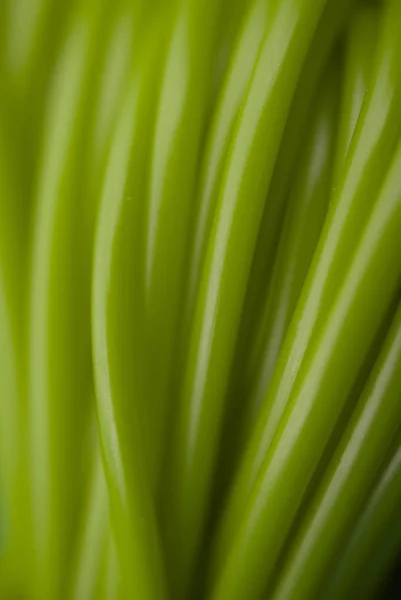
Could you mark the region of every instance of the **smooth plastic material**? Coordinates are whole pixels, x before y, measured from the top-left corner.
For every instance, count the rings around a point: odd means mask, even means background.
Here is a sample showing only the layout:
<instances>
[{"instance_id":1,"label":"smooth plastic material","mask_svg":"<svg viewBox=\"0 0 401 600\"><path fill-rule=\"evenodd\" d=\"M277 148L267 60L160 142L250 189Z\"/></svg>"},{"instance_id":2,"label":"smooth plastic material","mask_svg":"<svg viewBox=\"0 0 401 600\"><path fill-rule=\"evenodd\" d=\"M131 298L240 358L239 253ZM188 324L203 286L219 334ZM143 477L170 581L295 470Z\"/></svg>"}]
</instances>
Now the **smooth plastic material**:
<instances>
[{"instance_id":1,"label":"smooth plastic material","mask_svg":"<svg viewBox=\"0 0 401 600\"><path fill-rule=\"evenodd\" d=\"M271 598L275 600L299 600L313 597L329 569L330 561L337 551L341 553L341 547L358 515L363 502L368 495L380 468L391 440L401 424L401 312L399 308L382 350L339 446L325 473L323 481L303 522L301 530L294 541L277 589ZM393 167L393 169L401 169L401 153ZM401 178L399 172L396 177Z\"/></svg>"},{"instance_id":2,"label":"smooth plastic material","mask_svg":"<svg viewBox=\"0 0 401 600\"><path fill-rule=\"evenodd\" d=\"M324 600L340 600L346 597L367 598L372 593L376 593L376 587L388 570L401 544L401 529L399 515L399 509L401 501L401 448L398 443L372 491L349 534L349 537L339 556L330 576L326 580L325 584L322 588L321 595Z\"/></svg>"},{"instance_id":3,"label":"smooth plastic material","mask_svg":"<svg viewBox=\"0 0 401 600\"><path fill-rule=\"evenodd\" d=\"M166 591L159 534L156 522L155 506L150 467L153 463L150 432L152 431L151 412L147 403L149 378L146 366L147 347L144 329L145 302L144 265L145 246L144 231L146 203L143 203L149 170L152 124L154 120L154 103L157 93L160 70L157 58L163 42L159 26L154 26L145 38L132 72L113 138L103 190L95 246L95 258L92 293L92 334L99 429L110 499L110 511L121 575L122 589L127 597L139 597L145 600L160 600L166 596Z\"/></svg>"},{"instance_id":4,"label":"smooth plastic material","mask_svg":"<svg viewBox=\"0 0 401 600\"><path fill-rule=\"evenodd\" d=\"M328 215L297 306L277 362L276 368L237 477L222 528L219 554L230 547L234 531L277 432L282 418L288 411L288 405L298 381L307 373L306 358L317 338L333 304L334 298L343 284L347 268L350 263L397 143L401 125L401 115L399 108L401 97L401 72L399 58L401 47L399 28L401 24L401 5L395 0L387 5L382 24L372 79L372 85L366 97L339 184L333 191Z\"/></svg>"},{"instance_id":5,"label":"smooth plastic material","mask_svg":"<svg viewBox=\"0 0 401 600\"><path fill-rule=\"evenodd\" d=\"M324 0L301 2L294 0L284 0L278 7L264 37L248 91L237 124L224 174L206 256L195 314L195 322L188 355L188 363L182 390L178 428L175 436L170 498L171 527L175 535L174 552L184 580L193 570L208 509L212 472L221 425L224 399L249 271L265 198L293 93L312 37L325 4Z\"/></svg>"}]
</instances>

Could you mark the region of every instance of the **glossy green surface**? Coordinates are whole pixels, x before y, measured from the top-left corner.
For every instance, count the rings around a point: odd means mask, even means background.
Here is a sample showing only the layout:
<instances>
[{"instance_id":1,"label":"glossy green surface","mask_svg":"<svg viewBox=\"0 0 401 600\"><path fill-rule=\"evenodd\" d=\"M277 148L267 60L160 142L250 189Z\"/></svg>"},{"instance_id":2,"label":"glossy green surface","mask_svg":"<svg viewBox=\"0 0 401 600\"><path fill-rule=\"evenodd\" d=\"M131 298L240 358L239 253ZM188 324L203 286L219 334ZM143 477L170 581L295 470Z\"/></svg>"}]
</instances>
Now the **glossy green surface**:
<instances>
[{"instance_id":1,"label":"glossy green surface","mask_svg":"<svg viewBox=\"0 0 401 600\"><path fill-rule=\"evenodd\" d=\"M305 356L305 362L295 385L278 430L266 455L244 511L238 523L230 547L223 536L220 541L220 559L222 566L214 588L214 598L246 598L246 590L251 589L256 596L261 593L272 574L281 549L305 490L341 410L376 332L396 290L401 273L398 257L399 249L398 229L400 222L400 156L398 152L376 204L373 208L355 253L328 315ZM254 560L255 556L269 557L260 562ZM377 284L381 296L371 292ZM363 305L364 319L357 319ZM222 536L232 533L226 529Z\"/></svg>"},{"instance_id":2,"label":"glossy green surface","mask_svg":"<svg viewBox=\"0 0 401 600\"><path fill-rule=\"evenodd\" d=\"M375 53L377 44L377 36L382 12L374 5L361 5L355 12L348 30L345 51L344 77L342 93L341 112L341 117L339 122L334 181L338 180L345 162L361 109L367 92L370 87Z\"/></svg>"},{"instance_id":3,"label":"glossy green surface","mask_svg":"<svg viewBox=\"0 0 401 600\"><path fill-rule=\"evenodd\" d=\"M206 125L207 108L212 88L212 59L217 39L216 27L221 7L218 0L179 0L173 13L162 76L160 94L155 118L149 186L149 199L146 226L145 291L147 337L150 350L150 369L159 375L153 379L151 388L152 418L151 446L154 456L150 467L154 486L158 485L164 458L166 439L174 421L171 416L171 409L177 395L170 390L175 385L174 368L179 371L183 368L175 359L187 266L187 255L198 164L202 139Z\"/></svg>"},{"instance_id":4,"label":"glossy green surface","mask_svg":"<svg viewBox=\"0 0 401 600\"><path fill-rule=\"evenodd\" d=\"M199 548L201 529L206 516L213 463L221 424L224 395L253 251L263 208L264 199L273 168L289 107L291 97L309 44L324 4L320 1L301 5L291 0L281 3L266 32L245 101L239 117L223 179L203 272L189 352L189 360L182 392L178 428L175 440L170 501L172 514L170 523L175 532L175 552L183 573L191 572Z\"/></svg>"},{"instance_id":5,"label":"glossy green surface","mask_svg":"<svg viewBox=\"0 0 401 600\"><path fill-rule=\"evenodd\" d=\"M205 253L215 212L224 169L238 114L246 92L265 31L275 9L276 0L256 0L250 4L237 39L219 95L208 134L200 173L199 192L195 209L193 238L190 242L190 256L185 310L184 335L188 336L188 332L190 328L200 282Z\"/></svg>"},{"instance_id":6,"label":"glossy green surface","mask_svg":"<svg viewBox=\"0 0 401 600\"><path fill-rule=\"evenodd\" d=\"M340 549L359 513L362 504L370 490L386 453L389 443L401 423L401 308L396 315L382 350L339 446L325 474L324 479L314 499L291 550L277 588L272 597L276 599L309 598L313 597L329 568L331 559ZM398 178L401 161L401 154L392 169L398 169Z\"/></svg>"},{"instance_id":7,"label":"glossy green surface","mask_svg":"<svg viewBox=\"0 0 401 600\"><path fill-rule=\"evenodd\" d=\"M399 511L401 496L401 449L398 445L390 458L352 528L347 541L328 581L322 595L325 600L339 600L346 597L368 598L369 594L377 592L377 585L385 575L400 548L401 538Z\"/></svg>"},{"instance_id":8,"label":"glossy green surface","mask_svg":"<svg viewBox=\"0 0 401 600\"><path fill-rule=\"evenodd\" d=\"M382 594L382 588L386 589L386 576L391 575L391 568L397 568L397 561L401 548L401 528L398 511L393 514L393 519L387 529L383 531L375 549L373 556L371 556L365 567L367 571L367 575L361 586L358 586L355 596L358 600L373 599Z\"/></svg>"},{"instance_id":9,"label":"glossy green surface","mask_svg":"<svg viewBox=\"0 0 401 600\"><path fill-rule=\"evenodd\" d=\"M145 600L165 597L165 587L159 537L157 529L149 468L153 448L147 444L152 426L146 404L148 378L145 370L144 333L143 328L145 311L144 228L146 204L142 201L149 170L152 122L154 118L154 109L148 98L156 97L159 72L156 60L160 31L156 26L144 41L142 60L135 61L113 139L103 190L96 240L92 304L93 344L99 427L110 497L110 509L124 592L128 598L137 595Z\"/></svg>"},{"instance_id":10,"label":"glossy green surface","mask_svg":"<svg viewBox=\"0 0 401 600\"><path fill-rule=\"evenodd\" d=\"M354 0L339 0L326 2L309 47L292 100L285 127L268 191L249 276L246 297L237 345L237 354L233 369L234 373L242 368L244 352L250 339L252 342L265 301L277 248L292 178L302 152L308 126L308 117L312 100L316 92L320 76L341 33Z\"/></svg>"},{"instance_id":11,"label":"glossy green surface","mask_svg":"<svg viewBox=\"0 0 401 600\"><path fill-rule=\"evenodd\" d=\"M29 224L32 217L34 195L40 156L41 142L49 88L51 84L52 75L66 38L66 29L71 25L71 14L76 0L15 0L7 3L3 1L4 12L2 40L4 44L4 71L2 75L2 100L10 157L22 176L18 178L19 200L24 207L23 223Z\"/></svg>"},{"instance_id":12,"label":"glossy green surface","mask_svg":"<svg viewBox=\"0 0 401 600\"><path fill-rule=\"evenodd\" d=\"M397 141L400 130L401 71L398 58L401 48L401 41L398 33L401 20L401 6L396 2L389 2L384 17L376 55L372 87L366 97L352 142L339 185L334 188L330 202L330 209L299 301L287 334L253 434L237 477L223 525L221 546L228 548L237 522L246 504L263 462L267 455L298 380L306 372L305 359L318 336L344 278L346 269L354 253Z\"/></svg>"},{"instance_id":13,"label":"glossy green surface","mask_svg":"<svg viewBox=\"0 0 401 600\"><path fill-rule=\"evenodd\" d=\"M228 68L219 94L206 140L199 178L199 191L196 201L193 225L193 235L190 241L189 265L184 302L184 313L181 337L181 353L187 352L205 257L222 178L238 115L250 80L261 42L276 5L276 0L256 0L250 4L234 47ZM223 456L223 465L228 461ZM230 427L230 436L233 432Z\"/></svg>"},{"instance_id":14,"label":"glossy green surface","mask_svg":"<svg viewBox=\"0 0 401 600\"><path fill-rule=\"evenodd\" d=\"M76 452L76 460L80 460L79 442L71 448L72 431L81 439L84 426L81 406L89 392L81 389L86 378L90 382L90 364L83 354L78 358L76 345L86 345L71 336L72 325L77 317L73 306L78 302L77 291L81 284L74 281L73 250L76 245L76 235L71 226L78 206L70 200L71 183L77 173L76 136L80 136L78 123L84 107L84 80L87 75L90 63L91 22L85 14L79 16L67 42L49 108L42 161L42 174L38 187L31 269L29 394L30 413L33 514L36 588L38 597L51 597L66 584L61 582L61 566L72 542L70 534L77 511L78 493L81 483L70 461L72 452ZM72 410L71 401L76 402L76 409ZM51 577L47 576L50 564Z\"/></svg>"},{"instance_id":15,"label":"glossy green surface","mask_svg":"<svg viewBox=\"0 0 401 600\"><path fill-rule=\"evenodd\" d=\"M368 598L380 592L401 543L399 520L400 343L401 239L401 3L393 0L0 0L0 599L47 600L168 600L223 600Z\"/></svg>"},{"instance_id":16,"label":"glossy green surface","mask_svg":"<svg viewBox=\"0 0 401 600\"><path fill-rule=\"evenodd\" d=\"M311 262L327 212L331 186L333 152L337 118L339 79L338 65L330 63L326 74L312 105L309 128L309 137L304 149L292 186L267 296L267 300L260 319L255 343L252 347L248 369L248 376L245 384L249 394L245 415L246 424L244 438L246 439L260 408L273 373L279 352Z\"/></svg>"},{"instance_id":17,"label":"glossy green surface","mask_svg":"<svg viewBox=\"0 0 401 600\"><path fill-rule=\"evenodd\" d=\"M90 1L77 8L54 79L48 105L37 189L31 252L29 335L30 339L29 388L32 488L36 589L39 597L52 597L65 587L66 561L73 544L73 533L78 513L86 458L86 430L91 409L92 375L90 340L90 289L93 236L97 205L97 183L117 102L113 96L105 99L104 82L97 75L103 71L108 89L111 79L106 65L113 51L113 24L108 7L99 4L94 14ZM124 69L119 69L118 60L114 64L113 82L116 97L121 91ZM100 94L98 111L93 96L94 90ZM82 127L83 122L88 126L89 136ZM87 184L84 188L79 182L84 178Z\"/></svg>"},{"instance_id":18,"label":"glossy green surface","mask_svg":"<svg viewBox=\"0 0 401 600\"><path fill-rule=\"evenodd\" d=\"M24 310L26 263L26 229L16 188L15 174L10 164L4 143L3 130L0 141L0 370L1 392L0 415L0 486L3 491L2 496L3 509L10 520L8 529L0 537L13 537L15 547L12 551L17 566L22 560L25 529L29 523L28 517L21 522L19 516L23 500L28 490L23 475L26 468L25 457L26 411L24 365ZM2 539L1 546L5 543Z\"/></svg>"},{"instance_id":19,"label":"glossy green surface","mask_svg":"<svg viewBox=\"0 0 401 600\"><path fill-rule=\"evenodd\" d=\"M259 326L262 320L281 231L292 182L297 170L308 135L310 124L310 112L313 98L316 93L321 73L327 65L329 55L336 43L352 6L352 1L344 0L340 2L329 2L325 6L307 53L291 104L266 199L248 279L246 294L236 341L235 353L231 368L230 380L226 395L223 431L218 460L218 464L223 466L216 472L216 483L217 489L214 500L217 505L217 513L221 510L219 506L231 482L233 467L243 449L243 415L248 393L249 376L248 369L253 346L257 344Z\"/></svg>"},{"instance_id":20,"label":"glossy green surface","mask_svg":"<svg viewBox=\"0 0 401 600\"><path fill-rule=\"evenodd\" d=\"M121 580L117 554L116 551L114 541L109 539L109 543L106 550L105 564L102 573L103 577L101 581L99 597L100 596L101 600L117 600L123 598L123 593L121 587Z\"/></svg>"},{"instance_id":21,"label":"glossy green surface","mask_svg":"<svg viewBox=\"0 0 401 600\"><path fill-rule=\"evenodd\" d=\"M105 555L110 538L107 489L101 456L99 444L94 442L95 451L92 461L82 515L78 533L75 554L75 560L73 564L71 577L72 583L68 597L72 600L79 600L85 598L95 598L99 593L99 581L101 581L101 570L105 568Z\"/></svg>"}]
</instances>

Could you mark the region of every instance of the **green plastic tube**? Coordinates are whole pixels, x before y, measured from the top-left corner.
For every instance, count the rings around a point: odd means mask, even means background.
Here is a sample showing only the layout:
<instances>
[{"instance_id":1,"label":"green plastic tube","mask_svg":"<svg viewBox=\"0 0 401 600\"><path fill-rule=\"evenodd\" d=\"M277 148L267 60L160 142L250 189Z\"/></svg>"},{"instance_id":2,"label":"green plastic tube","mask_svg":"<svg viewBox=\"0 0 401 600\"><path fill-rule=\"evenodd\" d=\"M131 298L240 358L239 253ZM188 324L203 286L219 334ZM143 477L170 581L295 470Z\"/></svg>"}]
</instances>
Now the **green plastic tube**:
<instances>
[{"instance_id":1,"label":"green plastic tube","mask_svg":"<svg viewBox=\"0 0 401 600\"><path fill-rule=\"evenodd\" d=\"M99 583L101 579L101 571L104 567L105 553L109 540L110 533L109 526L108 494L99 444L93 444L95 449L92 463L88 478L86 497L81 515L74 562L72 566L70 591L67 596L73 600L95 600L100 594Z\"/></svg>"},{"instance_id":2,"label":"green plastic tube","mask_svg":"<svg viewBox=\"0 0 401 600\"><path fill-rule=\"evenodd\" d=\"M120 572L115 544L113 539L109 536L109 542L106 549L105 562L102 572L102 578L100 584L99 600L121 600L124 598L121 587L121 581Z\"/></svg>"},{"instance_id":3,"label":"green plastic tube","mask_svg":"<svg viewBox=\"0 0 401 600\"><path fill-rule=\"evenodd\" d=\"M100 589L100 600L122 600L123 597L121 589L119 565L118 564L117 554L113 540L110 538L108 549L107 547L106 564L103 573L103 583Z\"/></svg>"},{"instance_id":4,"label":"green plastic tube","mask_svg":"<svg viewBox=\"0 0 401 600\"><path fill-rule=\"evenodd\" d=\"M215 110L216 102L227 75L227 71L240 36L251 5L253 4L255 0L221 0L221 8L218 25L218 44L216 45L213 58L213 78L211 94L211 100L209 106L209 119L213 119L213 114Z\"/></svg>"},{"instance_id":5,"label":"green plastic tube","mask_svg":"<svg viewBox=\"0 0 401 600\"><path fill-rule=\"evenodd\" d=\"M311 139L300 161L297 178L290 195L266 301L254 341L240 372L240 382L234 377L230 393L241 397L241 409L239 413L240 430L246 433L239 439L246 440L264 397L274 370L279 352L315 249L326 212L333 177L332 148L333 143L327 136L321 163L321 176L313 180L309 177L322 150L320 131L327 131L327 120L317 117L310 134L315 143ZM343 164L368 85L374 50L376 46L378 10L371 7L360 7L353 16L348 34L346 62L339 123L335 118L335 98L341 85L338 76L331 77L326 74L326 96L320 106L322 92L318 93L311 108L313 115L331 108L332 117L330 123L332 129L331 136L338 136L336 143L336 162ZM226 416L227 427L222 445L235 457L243 446L239 443L236 435L232 436L233 426L231 414ZM339 71L339 49L336 47L336 59L327 65L326 70L333 67ZM221 464L227 464L229 457L221 458ZM311 227L304 224L311 220ZM314 185L307 187L311 180ZM235 390L234 381L238 384ZM330 92L334 98L329 98Z\"/></svg>"},{"instance_id":6,"label":"green plastic tube","mask_svg":"<svg viewBox=\"0 0 401 600\"><path fill-rule=\"evenodd\" d=\"M37 187L35 194L35 213L33 222L30 271L29 320L29 425L35 567L35 594L41 598L56 598L68 586L64 578L69 570L68 562L74 541L74 531L79 509L83 474L75 465L84 462L86 431L91 409L92 383L92 364L90 342L90 258L92 253L93 227L88 230L88 221L95 218L96 204L92 206L91 216L85 208L83 179L95 177L84 157L93 150L92 141L83 124L89 128L96 110L98 84L97 73L103 66L103 57L108 48L109 22L115 8L90 1L79 4L73 15L68 37L61 55L49 95Z\"/></svg>"},{"instance_id":7,"label":"green plastic tube","mask_svg":"<svg viewBox=\"0 0 401 600\"><path fill-rule=\"evenodd\" d=\"M249 344L253 342L254 337L265 302L278 243L293 174L303 146L303 142L307 136L308 116L312 100L316 91L320 76L344 27L351 8L354 4L354 0L341 0L326 3L307 53L299 80L293 96L283 135L267 195L249 276L245 302L237 344L237 350L232 370L234 376L241 377L242 367ZM233 387L237 385L234 380Z\"/></svg>"},{"instance_id":8,"label":"green plastic tube","mask_svg":"<svg viewBox=\"0 0 401 600\"><path fill-rule=\"evenodd\" d=\"M324 7L324 1L302 3L292 0L286 0L280 4L266 32L255 67L249 89L239 116L224 175L207 251L195 316L195 323L188 356L188 364L182 391L178 427L175 437L169 501L171 529L174 533L174 563L179 566L184 589L189 583L199 551L202 530L208 509L212 471L221 425L224 399L249 270L263 208L264 201L292 97L308 47Z\"/></svg>"},{"instance_id":9,"label":"green plastic tube","mask_svg":"<svg viewBox=\"0 0 401 600\"><path fill-rule=\"evenodd\" d=\"M187 600L292 600L369 598L379 594L401 548L401 458L401 0L0 0L0 597L33 600Z\"/></svg>"},{"instance_id":10,"label":"green plastic tube","mask_svg":"<svg viewBox=\"0 0 401 600\"><path fill-rule=\"evenodd\" d=\"M190 245L190 253L183 336L187 338L191 327L207 244L209 237L224 169L238 114L249 84L257 55L270 19L275 10L276 0L256 0L250 4L235 44L224 81L213 113L212 120L208 134L201 166L197 204L195 208L193 236Z\"/></svg>"},{"instance_id":11,"label":"green plastic tube","mask_svg":"<svg viewBox=\"0 0 401 600\"><path fill-rule=\"evenodd\" d=\"M23 402L21 384L23 380L15 334L12 325L2 270L0 266L0 373L1 389L0 412L0 591L6 598L6 593L23 593L29 585L30 533L30 524L29 517L23 509L29 497L27 484L22 475L26 466L23 430L24 420L20 417L23 412ZM7 592L2 587L7 573Z\"/></svg>"},{"instance_id":12,"label":"green plastic tube","mask_svg":"<svg viewBox=\"0 0 401 600\"><path fill-rule=\"evenodd\" d=\"M3 494L10 493L10 497L4 501L8 508L15 507L20 503L19 497L21 492L18 482L24 451L22 447L24 431L25 398L24 349L24 302L26 287L25 283L26 273L26 232L21 214L21 207L18 202L14 176L7 155L3 130L0 139L0 284L1 322L0 367L2 374L1 378L0 423L0 458ZM13 518L13 526L17 525Z\"/></svg>"},{"instance_id":13,"label":"green plastic tube","mask_svg":"<svg viewBox=\"0 0 401 600\"><path fill-rule=\"evenodd\" d=\"M401 409L399 399L401 395L401 308L399 308L376 363L350 422L345 431L340 444L326 471L323 481L303 522L300 532L294 541L277 588L272 597L276 600L304 599L313 597L327 573L332 558L347 538L349 531L358 515L363 502L369 493L388 448L389 442L395 434L401 422Z\"/></svg>"},{"instance_id":14,"label":"green plastic tube","mask_svg":"<svg viewBox=\"0 0 401 600\"><path fill-rule=\"evenodd\" d=\"M365 566L367 574L366 580L364 580L362 585L358 588L355 596L358 600L373 599L378 597L382 597L383 592L386 588L386 578L390 573L392 568L397 567L397 562L401 548L401 526L398 512L393 515L393 521L378 542L373 555Z\"/></svg>"},{"instance_id":15,"label":"green plastic tube","mask_svg":"<svg viewBox=\"0 0 401 600\"><path fill-rule=\"evenodd\" d=\"M392 155L400 132L401 71L399 63L401 44L399 29L401 22L401 6L395 0L388 3L383 16L372 79L372 87L367 94L339 184L333 191L328 215L299 300L281 350L274 373L251 438L237 476L224 520L222 537L227 541L220 543L227 548L230 546L230 534L236 527L275 435L298 377L302 371L305 357L329 311L336 294L341 285Z\"/></svg>"},{"instance_id":16,"label":"green plastic tube","mask_svg":"<svg viewBox=\"0 0 401 600\"><path fill-rule=\"evenodd\" d=\"M334 174L334 182L340 178L363 103L371 83L373 63L377 44L378 28L380 22L382 9L374 5L360 5L352 17L347 33L345 48L344 78L342 91L341 114L338 130L338 136Z\"/></svg>"},{"instance_id":17,"label":"green plastic tube","mask_svg":"<svg viewBox=\"0 0 401 600\"><path fill-rule=\"evenodd\" d=\"M54 32L45 32L50 21L56 11L60 14L66 10L63 2L58 3L53 0L33 0L27 3L23 0L16 0L8 3L6 14L5 62L12 82L19 93L28 88L44 65L38 64L43 57L45 43L50 44L50 40L54 38Z\"/></svg>"},{"instance_id":18,"label":"green plastic tube","mask_svg":"<svg viewBox=\"0 0 401 600\"><path fill-rule=\"evenodd\" d=\"M250 359L251 349L257 342L260 324L267 300L273 269L294 173L299 162L303 144L308 135L309 115L313 98L316 93L321 74L329 60L329 54L336 46L353 4L353 0L343 0L339 2L329 2L325 7L307 54L298 84L295 90L267 195L248 281L246 295L236 342L236 349L231 368L230 381L227 391L224 432L221 444L222 454L219 458L219 465L232 464L243 450L243 438L238 429L242 430L242 424L244 400L244 390L247 384L247 366ZM231 473L229 468L226 474L216 473L216 511L220 512L221 499L225 497L228 486L231 482ZM232 453L233 458L225 458Z\"/></svg>"},{"instance_id":19,"label":"green plastic tube","mask_svg":"<svg viewBox=\"0 0 401 600\"><path fill-rule=\"evenodd\" d=\"M2 82L2 101L3 111L7 115L6 123L9 151L13 164L18 165L19 173L23 173L23 177L18 177L19 200L24 206L23 220L28 225L32 217L34 192L41 149L41 141L44 124L48 91L61 49L65 43L66 31L75 0L15 0L11 2L2 1L4 8L3 37L4 51L3 58L4 66Z\"/></svg>"},{"instance_id":20,"label":"green plastic tube","mask_svg":"<svg viewBox=\"0 0 401 600\"><path fill-rule=\"evenodd\" d=\"M308 131L304 152L294 173L293 181L268 293L259 322L255 339L248 344L242 358L241 372L232 375L227 398L228 406L226 410L218 462L221 466L216 474L215 511L221 510L222 500L225 496L237 467L239 458L251 431L270 380L281 345L299 295L323 225L327 210L331 184L333 154L337 121L340 73L337 59L332 59L327 66L327 71L323 76L311 107L307 122Z\"/></svg>"},{"instance_id":21,"label":"green plastic tube","mask_svg":"<svg viewBox=\"0 0 401 600\"><path fill-rule=\"evenodd\" d=\"M103 459L110 497L110 512L121 575L122 590L127 597L139 597L145 600L158 600L165 597L166 593L159 535L156 522L154 498L150 473L151 453L152 412L148 402L148 372L146 367L145 308L145 230L146 204L143 200L149 175L154 107L160 73L158 57L163 47L159 24L155 23L145 37L130 75L128 88L113 137L103 190L95 244L95 257L92 293L92 335L99 430L103 453Z\"/></svg>"},{"instance_id":22,"label":"green plastic tube","mask_svg":"<svg viewBox=\"0 0 401 600\"><path fill-rule=\"evenodd\" d=\"M93 122L88 122L88 132L91 148L88 159L87 174L82 202L82 219L86 239L90 242L89 253L81 256L80 268L85 269L88 283L92 280L93 246L96 213L110 139L130 72L134 49L134 39L140 17L139 4L133 10L125 0L117 2L110 16L109 34L106 38L105 50L102 67L98 71L96 84L93 88L98 90ZM97 598L102 588L99 572L105 567L105 554L111 537L106 485L96 436L90 434L87 451L96 457L89 460L95 463L88 468L90 484L87 497L81 511L81 522L73 568L70 596L74 598ZM90 323L90 286L86 286L86 298L81 300L81 310L86 312L86 319Z\"/></svg>"},{"instance_id":23,"label":"green plastic tube","mask_svg":"<svg viewBox=\"0 0 401 600\"><path fill-rule=\"evenodd\" d=\"M371 594L377 592L377 585L383 579L399 551L401 542L401 531L399 515L399 510L401 499L401 448L398 446L385 467L351 530L347 541L336 561L332 567L332 572L321 589L321 597L325 600L339 600L346 597L369 598Z\"/></svg>"},{"instance_id":24,"label":"green plastic tube","mask_svg":"<svg viewBox=\"0 0 401 600\"><path fill-rule=\"evenodd\" d=\"M259 597L272 576L281 550L305 491L337 421L377 331L390 305L400 280L401 268L399 261L399 237L397 233L401 216L401 149L399 148L393 160L383 187L369 217L356 251L349 265L344 281L320 330L306 354L302 370L296 382L287 407L242 514L234 529L232 520L227 522L231 527L223 531L216 550L217 574L211 597L221 600L227 598L238 600L252 595ZM376 295L371 291L380 290Z\"/></svg>"},{"instance_id":25,"label":"green plastic tube","mask_svg":"<svg viewBox=\"0 0 401 600\"><path fill-rule=\"evenodd\" d=\"M190 225L201 144L206 125L207 108L211 93L213 52L216 41L217 25L221 4L219 0L178 0L177 6L172 9L172 22L162 67L163 71L154 128L149 187L149 201L147 205L145 272L147 338L150 350L149 359L151 372L155 373L149 402L153 403L151 443L153 456L150 468L152 484L155 489L159 486L168 434L173 423L171 405L175 400L170 388L175 383L172 376L187 267L187 259Z\"/></svg>"},{"instance_id":26,"label":"green plastic tube","mask_svg":"<svg viewBox=\"0 0 401 600\"><path fill-rule=\"evenodd\" d=\"M260 408L270 381L285 334L296 305L318 241L327 211L331 185L334 136L337 120L339 77L338 65L329 63L326 74L312 106L312 117L309 127L308 135L287 206L286 213L265 306L262 315L255 344L251 349L250 370L246 385L249 395L247 402L245 422L249 423L249 431Z\"/></svg>"}]
</instances>

